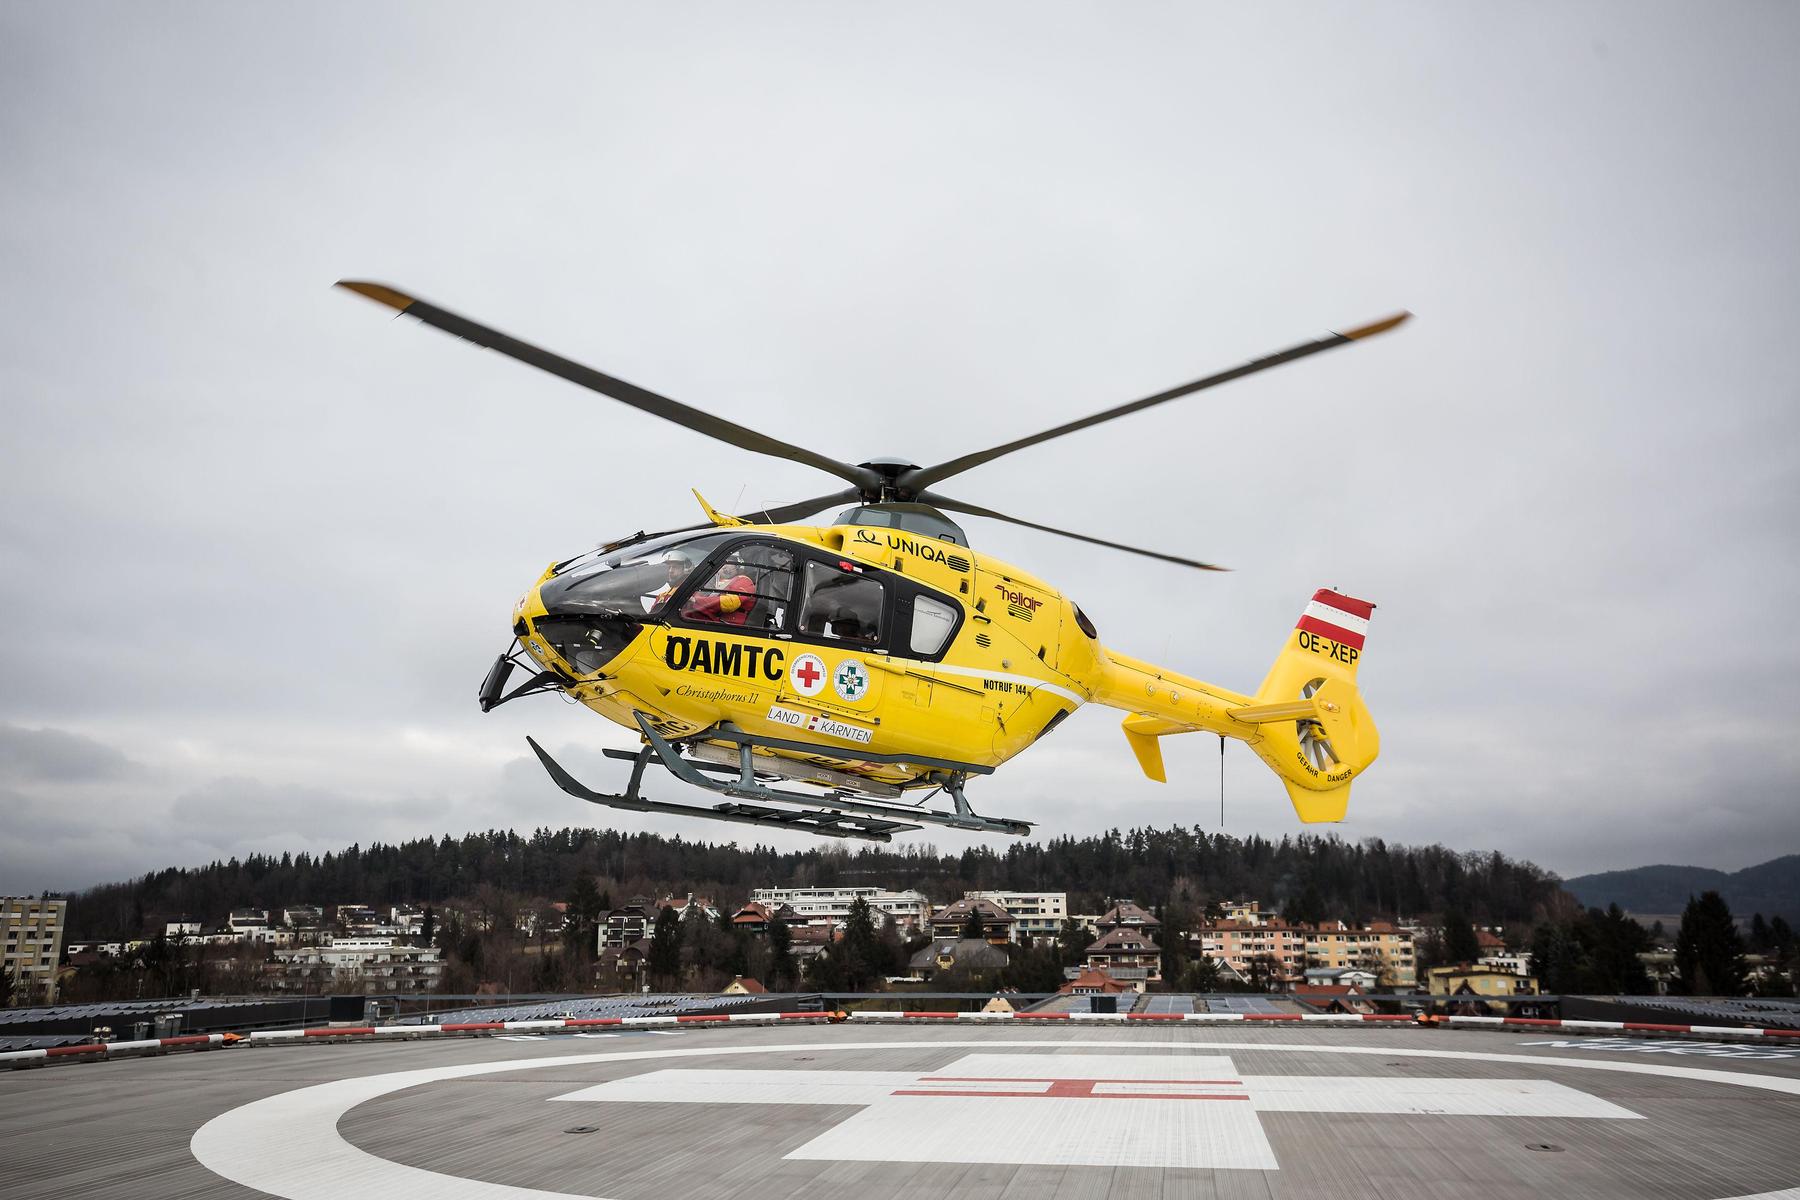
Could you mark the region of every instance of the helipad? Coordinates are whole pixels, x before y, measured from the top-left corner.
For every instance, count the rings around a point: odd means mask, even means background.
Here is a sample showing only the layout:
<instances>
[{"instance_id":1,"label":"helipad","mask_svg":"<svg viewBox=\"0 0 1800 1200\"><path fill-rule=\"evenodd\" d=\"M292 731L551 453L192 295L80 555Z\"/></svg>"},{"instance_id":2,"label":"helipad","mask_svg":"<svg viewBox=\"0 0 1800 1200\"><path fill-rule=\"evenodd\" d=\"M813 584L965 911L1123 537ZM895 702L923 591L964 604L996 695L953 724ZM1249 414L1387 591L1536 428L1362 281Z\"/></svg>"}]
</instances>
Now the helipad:
<instances>
[{"instance_id":1,"label":"helipad","mask_svg":"<svg viewBox=\"0 0 1800 1200\"><path fill-rule=\"evenodd\" d=\"M1410 1029L809 1025L378 1044L269 1047L138 1061L108 1061L0 1076L0 1196L385 1198L724 1197L1073 1196L1665 1197L1676 1200L1767 1195L1800 1186L1800 1060L1778 1049L1691 1045L1689 1054L1643 1053L1640 1044L1491 1032Z\"/></svg>"}]
</instances>

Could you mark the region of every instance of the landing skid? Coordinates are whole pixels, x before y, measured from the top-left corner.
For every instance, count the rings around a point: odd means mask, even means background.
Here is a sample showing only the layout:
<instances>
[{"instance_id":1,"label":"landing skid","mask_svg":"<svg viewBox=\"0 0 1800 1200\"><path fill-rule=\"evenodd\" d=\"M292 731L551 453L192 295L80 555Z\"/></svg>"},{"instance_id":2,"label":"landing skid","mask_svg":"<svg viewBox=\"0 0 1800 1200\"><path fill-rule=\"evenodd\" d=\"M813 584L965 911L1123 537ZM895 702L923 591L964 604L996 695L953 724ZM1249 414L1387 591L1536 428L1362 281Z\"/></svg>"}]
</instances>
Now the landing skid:
<instances>
[{"instance_id":1,"label":"landing skid","mask_svg":"<svg viewBox=\"0 0 1800 1200\"><path fill-rule=\"evenodd\" d=\"M634 763L624 794L597 793L576 780L533 739L526 739L556 784L566 792L589 802L630 811L661 813L799 830L827 836L889 842L893 833L918 830L926 823L971 831L1028 836L1032 827L1030 822L985 817L973 812L962 792L966 771L945 770L940 785L956 806L953 812L881 803L849 787L832 787L822 795L775 788L759 776L769 774L754 761L757 745L768 745L726 724L689 740L725 740L737 744L736 768L683 755L682 744L663 739L640 714L637 720L647 744L637 752L606 749L605 755ZM741 801L706 806L650 800L640 794L644 769L655 762L685 783ZM775 808L771 804L792 805L797 808Z\"/></svg>"}]
</instances>

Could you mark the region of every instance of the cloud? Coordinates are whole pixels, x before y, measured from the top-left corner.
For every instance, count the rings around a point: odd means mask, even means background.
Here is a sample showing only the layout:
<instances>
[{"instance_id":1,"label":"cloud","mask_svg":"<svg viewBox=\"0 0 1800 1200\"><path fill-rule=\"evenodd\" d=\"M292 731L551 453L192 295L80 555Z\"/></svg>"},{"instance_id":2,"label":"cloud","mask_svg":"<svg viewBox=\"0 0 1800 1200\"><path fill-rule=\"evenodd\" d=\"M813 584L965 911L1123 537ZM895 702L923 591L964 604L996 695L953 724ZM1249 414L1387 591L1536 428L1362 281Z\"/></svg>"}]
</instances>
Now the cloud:
<instances>
[{"instance_id":1,"label":"cloud","mask_svg":"<svg viewBox=\"0 0 1800 1200\"><path fill-rule=\"evenodd\" d=\"M1800 411L1792 157L1768 152L1800 118L1793 6L1642 20L1625 4L1519 25L1467 8L1303 20L1276 11L983 7L946 40L935 20L865 9L822 23L795 9L564 13L552 39L537 20L421 21L406 9L8 9L0 42L0 252L11 286L0 292L0 782L47 845L6 860L7 887L85 881L283 844L311 848L493 826L598 822L752 841L752 831L593 809L558 792L522 750L531 731L597 788L617 787L627 733L547 699L476 713L475 684L508 637L510 603L548 562L630 530L691 523L690 485L731 509L819 493L815 472L713 443L332 291L338 276L380 277L631 380L850 462L893 453L926 463L1015 438L1404 305L1419 315L1399 332L1013 455L959 479L950 493L1037 521L1233 565L1210 578L971 518L975 546L1070 591L1115 648L1242 691L1254 687L1306 595L1331 583L1380 603L1360 679L1383 732L1383 759L1357 784L1345 835L1499 848L1571 872L1670 859L1734 869L1794 849L1799 764L1760 714L1786 711L1800 662L1788 607L1800 579ZM1109 712L1086 712L969 792L979 810L1039 820L1044 834L1217 819L1217 742L1171 738L1169 785L1141 779ZM1227 828L1279 837L1300 830L1276 781L1237 750L1226 758ZM1623 30L1603 62L1586 53L1595 21Z\"/></svg>"},{"instance_id":2,"label":"cloud","mask_svg":"<svg viewBox=\"0 0 1800 1200\"><path fill-rule=\"evenodd\" d=\"M71 782L122 778L134 768L132 762L118 750L90 737L57 729L31 729L0 722L0 779L20 781Z\"/></svg>"}]
</instances>

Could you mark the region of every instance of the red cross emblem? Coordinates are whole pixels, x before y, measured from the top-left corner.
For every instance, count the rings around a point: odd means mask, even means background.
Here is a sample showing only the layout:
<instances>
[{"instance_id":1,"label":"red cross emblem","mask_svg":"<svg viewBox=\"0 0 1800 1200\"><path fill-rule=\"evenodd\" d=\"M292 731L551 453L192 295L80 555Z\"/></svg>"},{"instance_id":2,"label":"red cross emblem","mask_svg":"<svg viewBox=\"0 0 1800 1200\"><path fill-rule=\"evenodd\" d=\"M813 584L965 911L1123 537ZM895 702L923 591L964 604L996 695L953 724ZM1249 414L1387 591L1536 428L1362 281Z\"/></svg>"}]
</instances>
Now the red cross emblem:
<instances>
[{"instance_id":1,"label":"red cross emblem","mask_svg":"<svg viewBox=\"0 0 1800 1200\"><path fill-rule=\"evenodd\" d=\"M827 676L824 663L816 655L806 654L796 659L789 674L795 691L807 696L815 695L823 689Z\"/></svg>"}]
</instances>

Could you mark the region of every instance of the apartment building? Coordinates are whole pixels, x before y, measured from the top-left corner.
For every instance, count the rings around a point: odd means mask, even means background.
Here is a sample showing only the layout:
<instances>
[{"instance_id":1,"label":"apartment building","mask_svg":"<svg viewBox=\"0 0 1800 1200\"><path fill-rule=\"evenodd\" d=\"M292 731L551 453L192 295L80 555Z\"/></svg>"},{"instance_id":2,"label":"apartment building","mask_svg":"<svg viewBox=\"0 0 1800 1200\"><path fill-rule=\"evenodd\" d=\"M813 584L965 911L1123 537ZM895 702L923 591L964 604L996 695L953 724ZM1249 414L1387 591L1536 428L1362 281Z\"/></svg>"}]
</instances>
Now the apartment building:
<instances>
[{"instance_id":1,"label":"apartment building","mask_svg":"<svg viewBox=\"0 0 1800 1200\"><path fill-rule=\"evenodd\" d=\"M1306 966L1306 933L1277 919L1261 924L1239 920L1224 920L1204 923L1200 932L1202 955L1222 961L1240 976L1248 975L1252 960L1261 960L1269 964L1271 974L1281 980L1293 981L1298 979Z\"/></svg>"},{"instance_id":2,"label":"apartment building","mask_svg":"<svg viewBox=\"0 0 1800 1200\"><path fill-rule=\"evenodd\" d=\"M1255 913L1253 903L1249 911L1237 910L1257 920L1225 920L1204 922L1200 931L1201 952L1207 957L1219 960L1241 976L1247 973L1253 959L1265 962L1276 980L1291 984L1299 981L1308 968L1340 970L1354 968L1370 972L1384 987L1411 988L1417 985L1416 960L1412 933L1382 921L1354 927L1340 921L1309 925L1292 925L1277 917Z\"/></svg>"},{"instance_id":3,"label":"apartment building","mask_svg":"<svg viewBox=\"0 0 1800 1200\"><path fill-rule=\"evenodd\" d=\"M272 990L304 993L347 992L377 993L434 991L444 968L438 948L405 945L390 937L334 937L326 945L274 950L274 960L264 968Z\"/></svg>"},{"instance_id":4,"label":"apartment building","mask_svg":"<svg viewBox=\"0 0 1800 1200\"><path fill-rule=\"evenodd\" d=\"M1034 940L1057 937L1068 915L1067 892L1046 892L1042 893L987 891L965 892L964 900L986 900L1005 910L1015 920L1014 937L1023 940L1027 935Z\"/></svg>"},{"instance_id":5,"label":"apartment building","mask_svg":"<svg viewBox=\"0 0 1800 1200\"><path fill-rule=\"evenodd\" d=\"M850 905L860 897L875 911L876 924L880 924L885 916L892 916L901 930L922 928L929 923L932 913L931 902L922 894L913 890L895 892L874 887L843 887L839 888L766 888L753 890L750 899L772 910L781 905L788 905L811 926L838 926L847 919Z\"/></svg>"},{"instance_id":6,"label":"apartment building","mask_svg":"<svg viewBox=\"0 0 1800 1200\"><path fill-rule=\"evenodd\" d=\"M1412 934L1385 921L1375 921L1365 926L1353 927L1339 921L1303 927L1309 965L1321 967L1359 967L1373 971L1384 984L1399 988L1413 988L1417 983L1415 947Z\"/></svg>"},{"instance_id":7,"label":"apartment building","mask_svg":"<svg viewBox=\"0 0 1800 1200\"><path fill-rule=\"evenodd\" d=\"M56 978L65 930L67 901L24 898L0 898L0 977L17 1002L52 1003L56 998Z\"/></svg>"}]
</instances>

